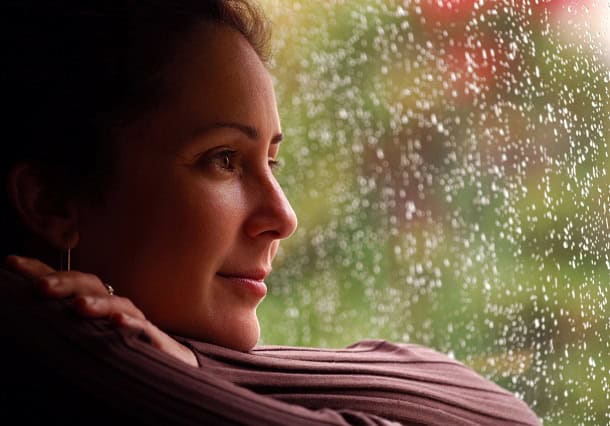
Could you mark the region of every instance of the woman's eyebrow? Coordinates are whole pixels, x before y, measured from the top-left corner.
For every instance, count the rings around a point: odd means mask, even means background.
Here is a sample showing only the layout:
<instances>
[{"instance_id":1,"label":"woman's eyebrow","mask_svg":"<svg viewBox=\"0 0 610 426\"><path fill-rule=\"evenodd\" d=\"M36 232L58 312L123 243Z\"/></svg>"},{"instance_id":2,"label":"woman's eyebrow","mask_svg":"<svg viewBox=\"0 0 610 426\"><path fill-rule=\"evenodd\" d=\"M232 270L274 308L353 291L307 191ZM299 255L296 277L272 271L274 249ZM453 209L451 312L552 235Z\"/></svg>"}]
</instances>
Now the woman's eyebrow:
<instances>
[{"instance_id":1,"label":"woman's eyebrow","mask_svg":"<svg viewBox=\"0 0 610 426\"><path fill-rule=\"evenodd\" d=\"M196 136L201 136L208 132L215 130L224 128L228 128L235 129L243 133L250 139L255 141L259 139L259 131L254 127L249 125L233 122L216 122L205 126L201 128L196 131ZM283 139L283 134L279 133L274 136L271 140L271 144L276 144L280 143Z\"/></svg>"}]
</instances>

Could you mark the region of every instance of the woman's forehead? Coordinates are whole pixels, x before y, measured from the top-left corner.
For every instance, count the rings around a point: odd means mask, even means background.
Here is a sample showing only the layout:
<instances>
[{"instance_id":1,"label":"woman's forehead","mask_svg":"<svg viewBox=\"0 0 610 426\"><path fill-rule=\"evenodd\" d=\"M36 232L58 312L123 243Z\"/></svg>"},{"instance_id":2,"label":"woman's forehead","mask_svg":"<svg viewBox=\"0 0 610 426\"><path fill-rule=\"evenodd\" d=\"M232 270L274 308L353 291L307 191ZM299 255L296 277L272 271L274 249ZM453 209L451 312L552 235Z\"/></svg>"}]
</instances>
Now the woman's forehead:
<instances>
[{"instance_id":1,"label":"woman's forehead","mask_svg":"<svg viewBox=\"0 0 610 426\"><path fill-rule=\"evenodd\" d=\"M168 79L177 101L182 102L183 106L195 108L215 122L231 121L248 122L254 112L261 111L274 114L277 109L272 81L268 71L248 41L238 32L226 26L218 25L206 25L199 27L193 31L178 52L168 71Z\"/></svg>"},{"instance_id":2,"label":"woman's forehead","mask_svg":"<svg viewBox=\"0 0 610 426\"><path fill-rule=\"evenodd\" d=\"M179 48L174 59L165 71L165 83L167 87L167 95L156 109L131 126L131 135L128 139L134 139L134 131L138 133L135 139L146 140L148 145L156 143L165 151L180 149L181 142L189 142L198 131L221 123L235 123L244 128L253 129L261 140L270 140L280 134L281 130L272 80L268 71L254 50L242 35L229 27L217 25L206 25L194 30Z\"/></svg>"}]
</instances>

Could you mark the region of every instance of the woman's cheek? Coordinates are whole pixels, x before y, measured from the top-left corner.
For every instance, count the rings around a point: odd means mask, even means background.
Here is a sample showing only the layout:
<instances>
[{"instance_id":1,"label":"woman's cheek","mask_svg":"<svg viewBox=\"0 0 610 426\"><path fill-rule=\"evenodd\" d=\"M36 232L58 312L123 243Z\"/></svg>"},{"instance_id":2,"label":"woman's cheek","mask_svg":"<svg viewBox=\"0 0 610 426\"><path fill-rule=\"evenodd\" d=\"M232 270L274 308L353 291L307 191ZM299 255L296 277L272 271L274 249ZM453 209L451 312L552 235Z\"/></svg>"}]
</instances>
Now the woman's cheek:
<instances>
[{"instance_id":1,"label":"woman's cheek","mask_svg":"<svg viewBox=\"0 0 610 426\"><path fill-rule=\"evenodd\" d=\"M270 249L270 256L269 263L271 264L272 262L275 258L279 249L280 241L278 240L276 240L272 242Z\"/></svg>"}]
</instances>

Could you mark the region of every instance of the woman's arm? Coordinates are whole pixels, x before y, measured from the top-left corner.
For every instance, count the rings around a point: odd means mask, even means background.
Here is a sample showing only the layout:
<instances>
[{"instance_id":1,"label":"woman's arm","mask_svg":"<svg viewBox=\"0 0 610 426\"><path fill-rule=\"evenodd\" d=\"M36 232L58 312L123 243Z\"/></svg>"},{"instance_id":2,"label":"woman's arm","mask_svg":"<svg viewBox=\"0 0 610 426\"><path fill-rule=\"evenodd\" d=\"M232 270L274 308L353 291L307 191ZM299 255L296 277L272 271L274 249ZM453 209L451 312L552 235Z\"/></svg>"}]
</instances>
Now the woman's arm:
<instances>
[{"instance_id":1,"label":"woman's arm","mask_svg":"<svg viewBox=\"0 0 610 426\"><path fill-rule=\"evenodd\" d=\"M149 337L138 330L127 327L116 327L105 318L91 320L75 315L69 299L51 299L36 297L39 292L32 282L0 268L0 339L4 344L0 352L3 384L0 394L1 416L17 416L22 424L72 424L103 425L128 422L132 425L200 425L204 424L293 425L383 425L396 424L374 415L355 410L327 409L312 410L257 394L234 384L205 368L195 368L152 346Z\"/></svg>"},{"instance_id":2,"label":"woman's arm","mask_svg":"<svg viewBox=\"0 0 610 426\"><path fill-rule=\"evenodd\" d=\"M531 410L513 395L480 376L460 363L434 351L415 345L401 345L380 341L362 342L347 349L333 350L309 348L274 347L258 348L247 354L209 344L177 338L195 351L200 369L216 380L240 392L254 391L257 398L271 397L274 403L281 401L288 403L284 408L302 410L294 415L319 416L330 424L384 424L384 418L397 420L405 424L417 424L538 425L539 421ZM92 311L77 308L76 312L87 317L100 317L102 311L115 314L123 309L133 315L143 315L130 303L117 302L116 296L109 296L103 285L94 277L76 273L62 274L64 284L55 288L52 297L99 292L99 297L108 303L106 310ZM175 360L181 358L162 348L172 346L155 345ZM45 280L37 281L46 295L49 290ZM163 338L179 344L160 330ZM257 424L254 419L243 418L249 424ZM121 327L119 332L124 333L134 329ZM301 424L296 420L290 420L290 424ZM108 332L114 323L107 323ZM267 424L274 424L271 419L266 419ZM140 334L139 345L150 346L142 343ZM241 399L236 396L234 404ZM157 409L168 406L161 404Z\"/></svg>"},{"instance_id":3,"label":"woman's arm","mask_svg":"<svg viewBox=\"0 0 610 426\"><path fill-rule=\"evenodd\" d=\"M50 298L63 299L70 298L72 305L77 313L86 318L106 318L114 325L118 327L127 327L140 330L148 336L152 345L158 349L192 366L197 366L197 359L192 351L172 338L146 319L145 315L132 303L130 299L110 294L107 288L97 276L76 271L66 272L58 272L44 263L36 259L14 256L8 256L5 263L10 268L33 281L41 294Z\"/></svg>"}]
</instances>

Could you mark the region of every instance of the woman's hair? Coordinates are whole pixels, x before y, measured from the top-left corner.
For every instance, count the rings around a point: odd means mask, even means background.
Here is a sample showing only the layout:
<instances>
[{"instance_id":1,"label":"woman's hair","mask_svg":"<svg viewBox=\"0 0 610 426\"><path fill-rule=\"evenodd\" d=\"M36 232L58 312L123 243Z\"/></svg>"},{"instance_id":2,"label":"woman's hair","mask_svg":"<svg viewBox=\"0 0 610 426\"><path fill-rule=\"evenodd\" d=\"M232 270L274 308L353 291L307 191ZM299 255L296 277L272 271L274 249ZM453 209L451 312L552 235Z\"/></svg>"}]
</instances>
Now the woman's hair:
<instances>
[{"instance_id":1,"label":"woman's hair","mask_svg":"<svg viewBox=\"0 0 610 426\"><path fill-rule=\"evenodd\" d=\"M0 158L0 177L3 190L0 200L0 255L19 252L27 232L20 222L7 196L7 175L13 166L24 161L35 165L44 180L57 189L58 197L77 198L100 202L113 174L113 135L124 125L131 122L163 101L170 91L165 78L165 69L171 62L180 44L198 24L215 23L229 26L243 34L263 62L267 61L270 34L268 22L258 7L249 0L18 0L4 2L0 7L0 85L2 154Z\"/></svg>"}]
</instances>

